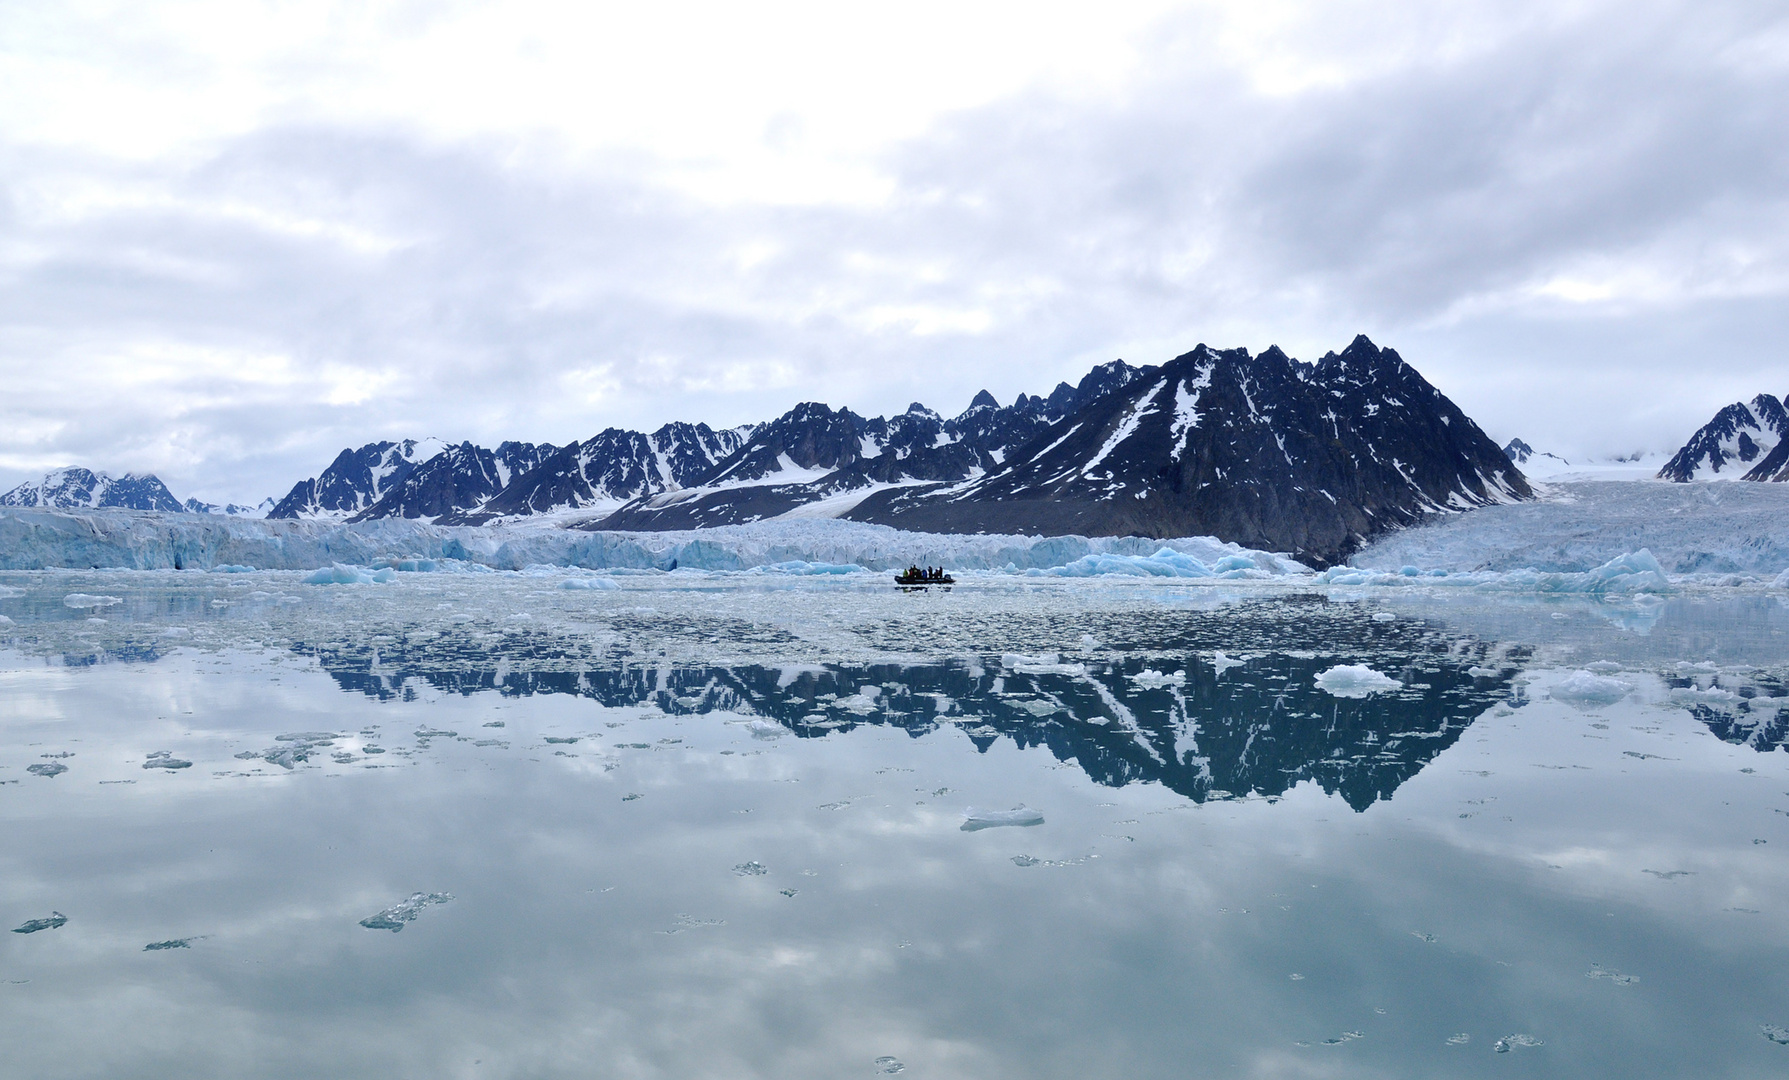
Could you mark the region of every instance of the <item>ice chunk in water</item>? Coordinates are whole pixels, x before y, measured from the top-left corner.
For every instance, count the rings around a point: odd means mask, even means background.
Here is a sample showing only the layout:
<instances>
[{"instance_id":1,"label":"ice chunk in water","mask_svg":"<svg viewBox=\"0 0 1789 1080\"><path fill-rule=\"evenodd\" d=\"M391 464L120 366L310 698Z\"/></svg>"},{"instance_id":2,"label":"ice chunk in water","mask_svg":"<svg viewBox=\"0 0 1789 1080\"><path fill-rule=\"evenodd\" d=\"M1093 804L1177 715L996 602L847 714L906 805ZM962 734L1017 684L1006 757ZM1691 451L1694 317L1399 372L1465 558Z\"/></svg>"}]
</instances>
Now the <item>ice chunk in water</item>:
<instances>
[{"instance_id":1,"label":"ice chunk in water","mask_svg":"<svg viewBox=\"0 0 1789 1080\"><path fill-rule=\"evenodd\" d=\"M316 570L302 579L304 583L321 585L332 584L359 584L388 583L396 579L397 571L389 567L373 570L336 563L328 567Z\"/></svg>"},{"instance_id":2,"label":"ice chunk in water","mask_svg":"<svg viewBox=\"0 0 1789 1080\"><path fill-rule=\"evenodd\" d=\"M1631 692L1633 687L1627 683L1617 679L1596 675L1587 670L1580 670L1574 672L1551 690L1551 697L1584 708L1593 708L1608 705L1621 700Z\"/></svg>"},{"instance_id":3,"label":"ice chunk in water","mask_svg":"<svg viewBox=\"0 0 1789 1080\"><path fill-rule=\"evenodd\" d=\"M621 586L611 577L591 577L589 578L569 578L561 582L559 586L560 590L588 590L609 591L618 590Z\"/></svg>"},{"instance_id":4,"label":"ice chunk in water","mask_svg":"<svg viewBox=\"0 0 1789 1080\"><path fill-rule=\"evenodd\" d=\"M1587 977L1593 979L1609 980L1616 985L1633 985L1640 981L1638 976L1624 974L1614 970L1604 968L1594 962L1587 973Z\"/></svg>"},{"instance_id":5,"label":"ice chunk in water","mask_svg":"<svg viewBox=\"0 0 1789 1080\"><path fill-rule=\"evenodd\" d=\"M1761 1035L1768 1040L1781 1045L1789 1045L1789 1029L1776 1025L1766 1024L1761 1026Z\"/></svg>"},{"instance_id":6,"label":"ice chunk in water","mask_svg":"<svg viewBox=\"0 0 1789 1080\"><path fill-rule=\"evenodd\" d=\"M1470 1042L1471 1037L1469 1033L1461 1032L1453 1035L1445 1040L1447 1045L1465 1045Z\"/></svg>"},{"instance_id":7,"label":"ice chunk in water","mask_svg":"<svg viewBox=\"0 0 1789 1080\"><path fill-rule=\"evenodd\" d=\"M11 931L18 934L30 934L45 930L60 928L68 921L67 917L58 911L53 911L51 916L44 918L32 919Z\"/></svg>"},{"instance_id":8,"label":"ice chunk in water","mask_svg":"<svg viewBox=\"0 0 1789 1080\"><path fill-rule=\"evenodd\" d=\"M1044 815L1040 811L1021 806L1010 810L983 810L971 807L966 810L960 831L978 831L984 829L1009 826L1024 827L1036 826L1044 823Z\"/></svg>"},{"instance_id":9,"label":"ice chunk in water","mask_svg":"<svg viewBox=\"0 0 1789 1080\"><path fill-rule=\"evenodd\" d=\"M1403 686L1402 682L1372 670L1364 665L1338 665L1319 674L1315 681L1317 687L1334 696L1346 698L1363 698L1374 693L1399 689Z\"/></svg>"},{"instance_id":10,"label":"ice chunk in water","mask_svg":"<svg viewBox=\"0 0 1789 1080\"><path fill-rule=\"evenodd\" d=\"M750 861L733 867L733 873L739 876L761 876L768 873L767 867L755 861Z\"/></svg>"},{"instance_id":11,"label":"ice chunk in water","mask_svg":"<svg viewBox=\"0 0 1789 1080\"><path fill-rule=\"evenodd\" d=\"M879 1074L897 1074L903 1072L905 1068L904 1064L892 1056L885 1056L876 1058L873 1064Z\"/></svg>"},{"instance_id":12,"label":"ice chunk in water","mask_svg":"<svg viewBox=\"0 0 1789 1080\"><path fill-rule=\"evenodd\" d=\"M78 609L86 609L106 607L122 603L121 598L115 596L78 593L66 594L63 602L68 607Z\"/></svg>"},{"instance_id":13,"label":"ice chunk in water","mask_svg":"<svg viewBox=\"0 0 1789 1080\"><path fill-rule=\"evenodd\" d=\"M68 771L67 766L57 762L52 762L29 765L25 771L30 774L46 777L53 777Z\"/></svg>"},{"instance_id":14,"label":"ice chunk in water","mask_svg":"<svg viewBox=\"0 0 1789 1080\"><path fill-rule=\"evenodd\" d=\"M176 949L190 949L190 943L196 938L184 938L182 939L172 939L150 943L144 946L143 951L160 951Z\"/></svg>"},{"instance_id":15,"label":"ice chunk in water","mask_svg":"<svg viewBox=\"0 0 1789 1080\"><path fill-rule=\"evenodd\" d=\"M1014 653L1006 653L1001 655L1001 663L1008 669L1021 674L1052 674L1083 675L1086 671L1085 665L1076 663L1061 663L1059 653L1049 653L1036 656Z\"/></svg>"},{"instance_id":16,"label":"ice chunk in water","mask_svg":"<svg viewBox=\"0 0 1789 1080\"><path fill-rule=\"evenodd\" d=\"M1519 1033L1515 1033L1498 1040L1494 1045L1494 1052L1499 1053L1507 1053L1517 1047L1534 1047L1543 1045L1543 1041L1531 1035Z\"/></svg>"},{"instance_id":17,"label":"ice chunk in water","mask_svg":"<svg viewBox=\"0 0 1789 1080\"><path fill-rule=\"evenodd\" d=\"M376 915L360 921L360 925L368 929L398 932L404 928L404 924L415 920L424 908L428 906L447 903L454 898L450 893L413 893L405 900L382 911Z\"/></svg>"},{"instance_id":18,"label":"ice chunk in water","mask_svg":"<svg viewBox=\"0 0 1789 1080\"><path fill-rule=\"evenodd\" d=\"M754 738L765 739L774 739L786 734L786 729L778 724L760 719L753 719L744 725Z\"/></svg>"},{"instance_id":19,"label":"ice chunk in water","mask_svg":"<svg viewBox=\"0 0 1789 1080\"><path fill-rule=\"evenodd\" d=\"M174 758L168 752L161 752L143 763L142 768L147 769L156 769L177 770L192 767L192 762L186 760Z\"/></svg>"},{"instance_id":20,"label":"ice chunk in water","mask_svg":"<svg viewBox=\"0 0 1789 1080\"><path fill-rule=\"evenodd\" d=\"M1183 686L1185 681L1185 674L1184 670L1168 674L1152 669L1145 668L1142 672L1129 676L1129 680L1143 688L1157 688L1169 686Z\"/></svg>"}]
</instances>

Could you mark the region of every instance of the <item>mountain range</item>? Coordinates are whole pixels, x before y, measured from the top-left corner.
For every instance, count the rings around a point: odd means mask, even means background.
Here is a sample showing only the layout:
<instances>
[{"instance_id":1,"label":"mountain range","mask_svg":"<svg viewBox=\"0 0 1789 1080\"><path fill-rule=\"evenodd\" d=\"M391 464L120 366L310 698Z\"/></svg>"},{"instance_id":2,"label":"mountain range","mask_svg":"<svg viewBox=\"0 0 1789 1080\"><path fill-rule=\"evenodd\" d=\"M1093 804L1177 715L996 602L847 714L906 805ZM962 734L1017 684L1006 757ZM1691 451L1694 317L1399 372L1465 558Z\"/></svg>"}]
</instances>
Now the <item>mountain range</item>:
<instances>
[{"instance_id":1,"label":"mountain range","mask_svg":"<svg viewBox=\"0 0 1789 1080\"><path fill-rule=\"evenodd\" d=\"M495 449L430 440L383 441L343 450L321 474L301 481L264 513L269 517L359 521L398 517L466 525L542 518L583 529L664 530L793 518L841 517L919 531L1169 536L1208 535L1326 565L1341 560L1375 534L1442 512L1532 497L1522 471L1465 414L1398 356L1362 337L1313 364L1291 359L1275 346L1258 355L1202 345L1162 366L1106 363L1043 396L1021 395L1007 407L983 390L959 416L947 418L917 402L895 417L869 417L807 401L768 423L723 429L676 421L649 433L612 428L566 446L505 441ZM71 468L0 497L4 505L184 509L155 477L110 478ZM189 511L244 513L190 501Z\"/></svg>"},{"instance_id":2,"label":"mountain range","mask_svg":"<svg viewBox=\"0 0 1789 1080\"><path fill-rule=\"evenodd\" d=\"M270 512L271 517L423 518L446 524L476 524L551 516L577 528L640 530L686 529L780 518L840 517L916 530L1170 536L1207 534L1325 564L1343 558L1372 535L1433 513L1531 497L1523 475L1466 415L1397 355L1362 337L1311 365L1271 348L1259 355L1200 346L1162 366L1108 362L1045 396L1021 395L1008 407L982 391L959 416L947 418L917 402L897 416L869 418L809 401L764 424L717 430L702 424L671 423L649 434L612 428L567 446L508 442L491 451L468 443L382 442L343 452L317 477L299 482Z\"/></svg>"}]
</instances>

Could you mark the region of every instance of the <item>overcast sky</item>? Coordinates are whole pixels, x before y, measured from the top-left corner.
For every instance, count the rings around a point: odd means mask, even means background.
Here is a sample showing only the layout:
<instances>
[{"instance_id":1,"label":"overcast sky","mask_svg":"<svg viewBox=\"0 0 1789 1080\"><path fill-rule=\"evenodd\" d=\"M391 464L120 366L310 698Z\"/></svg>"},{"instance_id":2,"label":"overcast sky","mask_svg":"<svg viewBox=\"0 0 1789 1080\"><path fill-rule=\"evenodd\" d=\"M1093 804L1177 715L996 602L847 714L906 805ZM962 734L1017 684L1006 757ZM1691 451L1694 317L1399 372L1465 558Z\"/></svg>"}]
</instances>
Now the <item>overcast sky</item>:
<instances>
[{"instance_id":1,"label":"overcast sky","mask_svg":"<svg viewBox=\"0 0 1789 1080\"><path fill-rule=\"evenodd\" d=\"M648 430L672 418L738 425L813 399L876 416L918 400L952 415L984 386L1006 403L1113 358L1158 364L1202 342L1316 358L1362 332L1397 350L1501 442L1516 434L1572 457L1672 449L1725 402L1789 389L1789 9L1772 3L1442 3L844 4L298 3L23 0L0 7L0 489L61 464L157 472L178 495L254 502L320 470L342 447L401 436L566 442L614 425Z\"/></svg>"}]
</instances>

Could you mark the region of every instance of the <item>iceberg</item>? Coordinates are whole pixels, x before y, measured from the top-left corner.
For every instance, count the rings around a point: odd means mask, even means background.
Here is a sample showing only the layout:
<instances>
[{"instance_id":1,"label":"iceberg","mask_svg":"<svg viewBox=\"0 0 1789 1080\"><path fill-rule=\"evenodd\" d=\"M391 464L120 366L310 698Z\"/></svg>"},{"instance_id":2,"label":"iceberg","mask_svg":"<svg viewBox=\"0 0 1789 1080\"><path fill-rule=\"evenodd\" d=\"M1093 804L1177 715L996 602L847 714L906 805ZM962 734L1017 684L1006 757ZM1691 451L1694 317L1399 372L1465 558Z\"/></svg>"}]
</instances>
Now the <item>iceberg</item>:
<instances>
[{"instance_id":1,"label":"iceberg","mask_svg":"<svg viewBox=\"0 0 1789 1080\"><path fill-rule=\"evenodd\" d=\"M360 921L360 925L368 929L389 930L395 933L401 931L406 923L414 921L424 908L433 905L444 904L452 900L453 896L447 893L424 893L418 892L397 904L387 908L375 915Z\"/></svg>"},{"instance_id":2,"label":"iceberg","mask_svg":"<svg viewBox=\"0 0 1789 1080\"><path fill-rule=\"evenodd\" d=\"M1363 698L1375 693L1400 689L1404 685L1401 681L1379 673L1364 665L1337 665L1322 672L1315 678L1315 686L1334 696L1345 698Z\"/></svg>"},{"instance_id":3,"label":"iceberg","mask_svg":"<svg viewBox=\"0 0 1789 1080\"><path fill-rule=\"evenodd\" d=\"M333 584L359 584L388 583L396 579L396 571L389 567L373 570L334 562L331 566L319 569L303 578L303 583L320 585Z\"/></svg>"},{"instance_id":4,"label":"iceberg","mask_svg":"<svg viewBox=\"0 0 1789 1080\"><path fill-rule=\"evenodd\" d=\"M966 832L1001 827L1030 827L1044 824L1043 812L1021 806L1010 810L982 810L971 807L966 810L960 829Z\"/></svg>"},{"instance_id":5,"label":"iceberg","mask_svg":"<svg viewBox=\"0 0 1789 1080\"><path fill-rule=\"evenodd\" d=\"M32 919L11 931L18 934L31 934L45 930L56 929L66 924L68 920L66 916L57 911L53 911L49 917Z\"/></svg>"},{"instance_id":6,"label":"iceberg","mask_svg":"<svg viewBox=\"0 0 1789 1080\"><path fill-rule=\"evenodd\" d=\"M577 577L564 579L558 587L562 590L586 590L607 591L618 590L621 586L611 577Z\"/></svg>"},{"instance_id":7,"label":"iceberg","mask_svg":"<svg viewBox=\"0 0 1789 1080\"><path fill-rule=\"evenodd\" d=\"M1579 669L1549 691L1552 697L1581 707L1594 708L1612 704L1626 697L1634 688L1629 684L1617 679L1596 675L1587 670Z\"/></svg>"},{"instance_id":8,"label":"iceberg","mask_svg":"<svg viewBox=\"0 0 1789 1080\"><path fill-rule=\"evenodd\" d=\"M115 596L78 593L70 593L64 597L63 603L66 607L77 609L88 609L113 606L122 603L121 598Z\"/></svg>"}]
</instances>

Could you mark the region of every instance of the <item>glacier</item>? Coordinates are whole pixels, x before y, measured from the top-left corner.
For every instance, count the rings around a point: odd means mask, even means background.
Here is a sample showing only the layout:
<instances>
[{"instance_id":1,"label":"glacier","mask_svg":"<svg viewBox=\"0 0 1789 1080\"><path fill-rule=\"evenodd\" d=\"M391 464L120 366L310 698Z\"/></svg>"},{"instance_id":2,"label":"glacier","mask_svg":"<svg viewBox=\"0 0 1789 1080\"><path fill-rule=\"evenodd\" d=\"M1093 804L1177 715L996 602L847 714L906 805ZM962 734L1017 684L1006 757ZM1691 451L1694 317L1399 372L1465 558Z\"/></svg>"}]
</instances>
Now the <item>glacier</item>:
<instances>
[{"instance_id":1,"label":"glacier","mask_svg":"<svg viewBox=\"0 0 1789 1080\"><path fill-rule=\"evenodd\" d=\"M1283 577L1308 575L1309 568L1287 557L1202 537L1161 540L1147 538L924 533L834 519L771 522L667 532L589 532L541 525L443 526L405 519L378 519L352 524L319 520L255 519L113 510L73 512L23 509L0 511L0 570L84 569L313 570L316 582L349 583L376 580L379 572L460 569L521 570L533 566L661 571L690 570L826 575L895 570L912 565L941 565L960 570L1061 571L1066 577L1105 573L1176 577Z\"/></svg>"},{"instance_id":2,"label":"glacier","mask_svg":"<svg viewBox=\"0 0 1789 1080\"><path fill-rule=\"evenodd\" d=\"M1768 580L1789 569L1789 484L1681 483L1609 480L1553 483L1537 487L1538 501L1487 506L1468 513L1439 517L1380 537L1349 560L1350 568L1395 573L1407 566L1463 572L1584 574L1627 554L1648 550L1665 575L1750 575Z\"/></svg>"},{"instance_id":3,"label":"glacier","mask_svg":"<svg viewBox=\"0 0 1789 1080\"><path fill-rule=\"evenodd\" d=\"M1753 586L1789 590L1789 485L1588 480L1541 485L1539 500L1442 515L1383 536L1343 564L1319 573L1283 554L1252 550L1209 537L1151 538L924 533L841 519L779 520L692 530L652 532L586 531L539 523L451 527L395 517L361 522L245 518L129 510L0 509L0 570L92 569L197 570L233 574L270 570L301 571L307 584L386 585L403 574L519 572L558 576L565 589L610 589L617 575L658 573L851 578L921 565L945 566L958 573L1054 580L1086 579L1498 591L1611 595L1663 593L1685 586Z\"/></svg>"}]
</instances>

